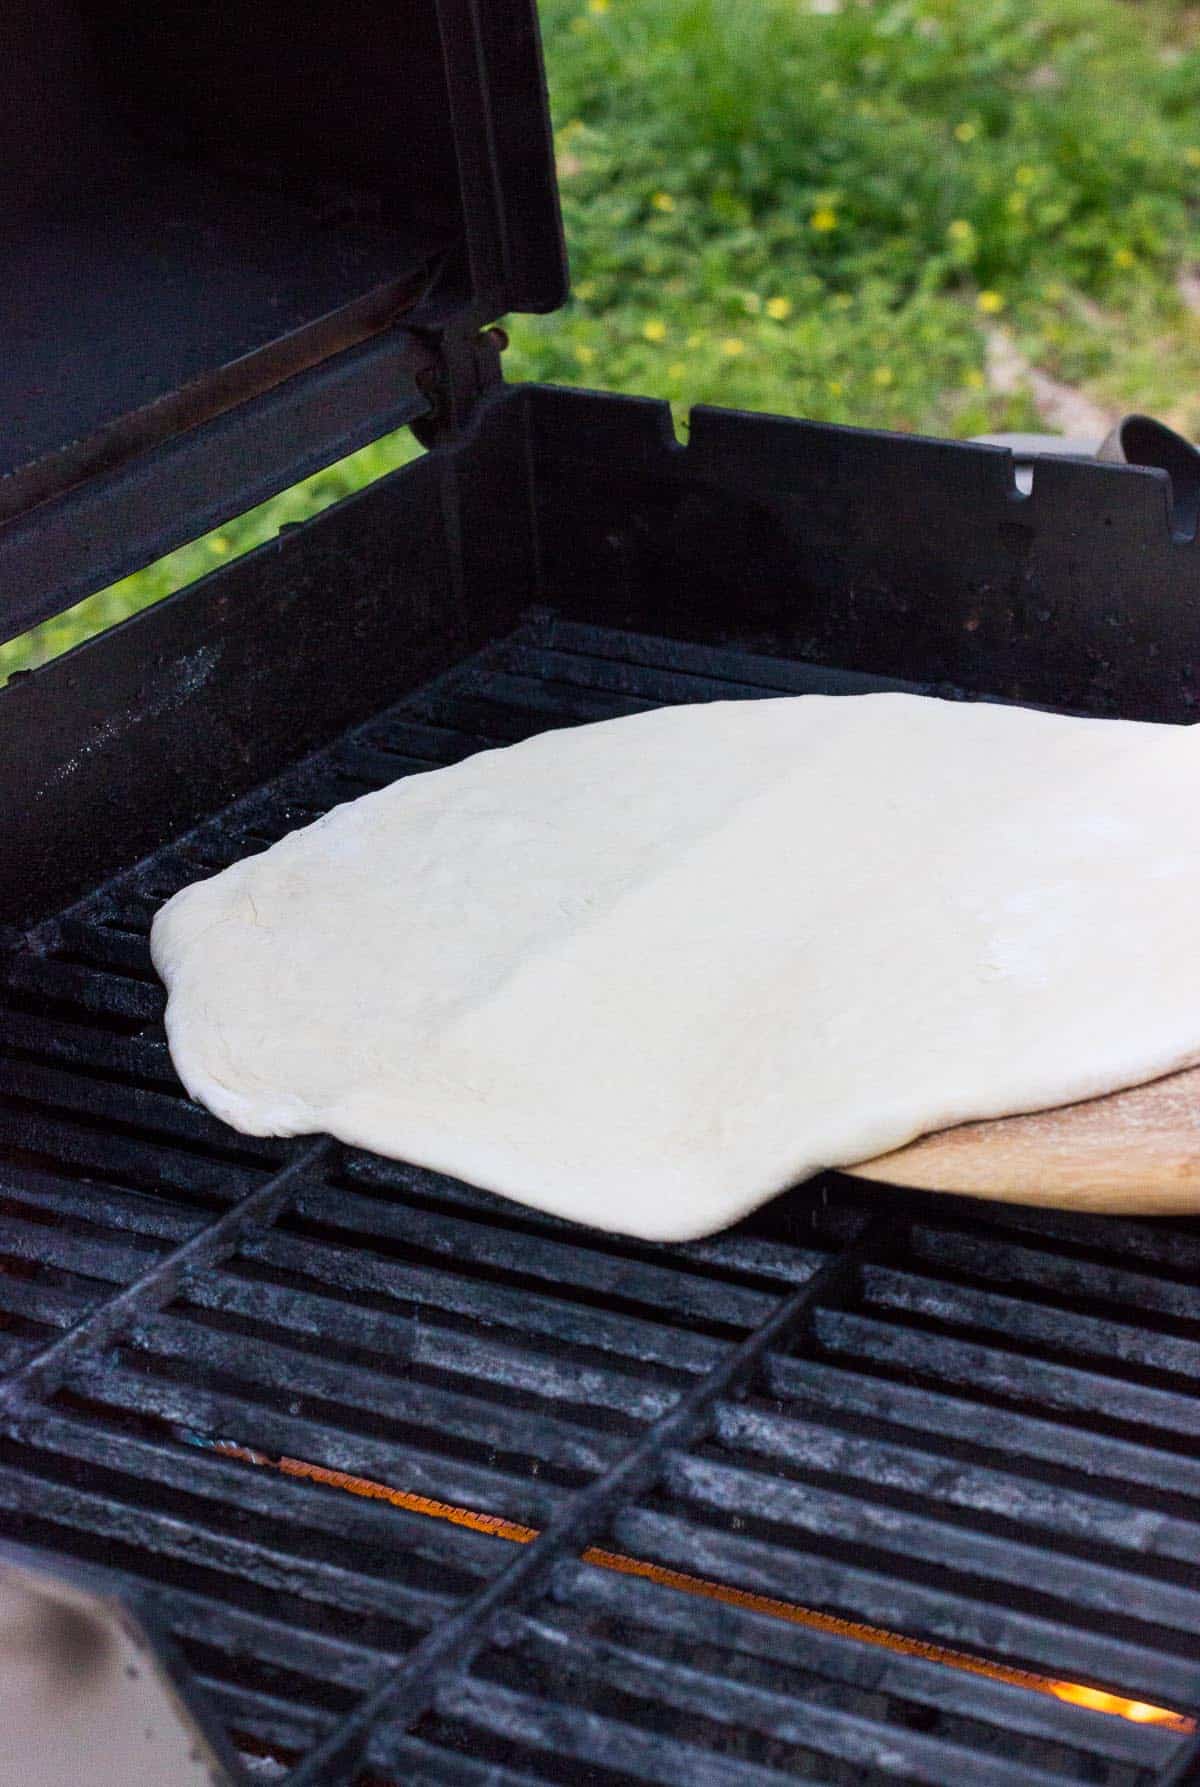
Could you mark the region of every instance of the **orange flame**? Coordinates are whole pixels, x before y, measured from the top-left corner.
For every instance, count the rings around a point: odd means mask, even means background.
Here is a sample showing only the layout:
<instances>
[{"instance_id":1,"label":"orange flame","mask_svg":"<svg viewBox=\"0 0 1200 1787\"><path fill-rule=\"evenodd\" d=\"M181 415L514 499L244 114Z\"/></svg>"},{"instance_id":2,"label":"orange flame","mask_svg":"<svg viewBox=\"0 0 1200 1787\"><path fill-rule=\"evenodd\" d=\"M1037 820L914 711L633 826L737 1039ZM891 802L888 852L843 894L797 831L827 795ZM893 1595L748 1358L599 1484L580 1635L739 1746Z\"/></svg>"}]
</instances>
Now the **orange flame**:
<instances>
[{"instance_id":1,"label":"orange flame","mask_svg":"<svg viewBox=\"0 0 1200 1787\"><path fill-rule=\"evenodd\" d=\"M1121 1717L1133 1722L1158 1725L1186 1735L1196 1730L1196 1721L1183 1715L1155 1705L1125 1698L1087 1685L1065 1682L1050 1683L1050 1691L1059 1699L1094 1710Z\"/></svg>"},{"instance_id":2,"label":"orange flame","mask_svg":"<svg viewBox=\"0 0 1200 1787\"><path fill-rule=\"evenodd\" d=\"M1197 1729L1197 1721L1173 1710L1124 1697L1086 1685L1059 1680L873 1626L813 1610L791 1602L698 1577L622 1553L589 1547L581 1555L584 1563L651 1580L661 1585L902 1653L1039 1692L1099 1712L1189 1735ZM528 1544L539 1536L539 1529L379 1483L372 1480L286 1456L275 1459L231 1441L219 1441L214 1448L222 1454L405 1509L515 1543Z\"/></svg>"}]
</instances>

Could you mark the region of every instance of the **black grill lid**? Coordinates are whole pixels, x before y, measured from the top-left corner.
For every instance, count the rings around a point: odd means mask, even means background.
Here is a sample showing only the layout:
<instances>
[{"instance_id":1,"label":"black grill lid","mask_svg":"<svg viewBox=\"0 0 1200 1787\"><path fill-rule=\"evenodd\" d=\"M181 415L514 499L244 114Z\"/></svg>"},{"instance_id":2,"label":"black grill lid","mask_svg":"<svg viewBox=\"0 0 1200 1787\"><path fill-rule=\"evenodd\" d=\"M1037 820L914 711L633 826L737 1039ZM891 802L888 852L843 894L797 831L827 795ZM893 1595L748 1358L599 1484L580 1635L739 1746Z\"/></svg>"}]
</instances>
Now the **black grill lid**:
<instances>
[{"instance_id":1,"label":"black grill lid","mask_svg":"<svg viewBox=\"0 0 1200 1787\"><path fill-rule=\"evenodd\" d=\"M393 8L359 0L205 0L170 8L147 0L15 0L0 20L0 632L5 638L428 408L416 382L432 329L470 329L509 310L545 311L563 301L566 274L533 0L412 0Z\"/></svg>"}]
</instances>

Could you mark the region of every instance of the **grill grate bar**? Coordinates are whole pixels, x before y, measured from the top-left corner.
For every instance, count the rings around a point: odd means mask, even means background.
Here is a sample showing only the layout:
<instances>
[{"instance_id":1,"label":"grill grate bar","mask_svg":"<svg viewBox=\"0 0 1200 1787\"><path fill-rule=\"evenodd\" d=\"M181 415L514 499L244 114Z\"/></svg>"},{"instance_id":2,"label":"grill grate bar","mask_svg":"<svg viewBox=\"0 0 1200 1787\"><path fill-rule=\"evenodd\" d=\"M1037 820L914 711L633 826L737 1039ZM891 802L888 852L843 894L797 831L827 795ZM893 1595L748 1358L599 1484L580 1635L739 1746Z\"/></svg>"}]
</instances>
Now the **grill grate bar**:
<instances>
[{"instance_id":1,"label":"grill grate bar","mask_svg":"<svg viewBox=\"0 0 1200 1787\"><path fill-rule=\"evenodd\" d=\"M286 1670L292 1675L356 1692L365 1692L383 1660L397 1667L405 1653L402 1645L386 1645L377 1637L373 1645L362 1644L345 1635L306 1629L262 1611L249 1612L190 1590L159 1588L154 1599L160 1625L167 1622L175 1639L204 1645L213 1654L224 1652L234 1665L251 1656L257 1663ZM444 1611L444 1607L432 1603L421 1610L423 1628ZM405 1608L411 1617L415 1609Z\"/></svg>"},{"instance_id":2,"label":"grill grate bar","mask_svg":"<svg viewBox=\"0 0 1200 1787\"><path fill-rule=\"evenodd\" d=\"M48 1397L60 1386L68 1370L80 1357L103 1347L130 1324L160 1308L173 1297L188 1274L214 1264L229 1254L247 1228L272 1221L306 1175L330 1157L334 1144L326 1137L303 1149L243 1199L149 1267L129 1285L91 1311L0 1382L0 1407L11 1413L31 1399Z\"/></svg>"},{"instance_id":3,"label":"grill grate bar","mask_svg":"<svg viewBox=\"0 0 1200 1787\"><path fill-rule=\"evenodd\" d=\"M239 1444L248 1437L255 1449L283 1458L321 1460L324 1467L379 1482L394 1481L417 1496L487 1512L504 1513L522 1496L520 1511L545 1524L560 1510L568 1494L542 1472L527 1478L459 1454L434 1435L435 1448L354 1430L336 1418L283 1413L269 1401L253 1401L243 1390L236 1394L141 1371L121 1372L100 1369L78 1386L92 1399L134 1416L151 1417L181 1430L186 1427Z\"/></svg>"},{"instance_id":4,"label":"grill grate bar","mask_svg":"<svg viewBox=\"0 0 1200 1787\"><path fill-rule=\"evenodd\" d=\"M604 1252L621 1258L623 1272L633 1259L668 1269L668 1279L679 1272L717 1274L746 1280L765 1295L760 1314L770 1313L780 1292L800 1286L822 1258L815 1252L800 1246L798 1237L785 1243L748 1232L739 1226L696 1241L670 1244L647 1242L585 1229L567 1218L515 1205L496 1194L420 1169L371 1155L348 1153L342 1168L347 1182L377 1197L384 1192L387 1203L419 1201L477 1222L481 1220L538 1237L551 1236L566 1240L574 1251Z\"/></svg>"},{"instance_id":5,"label":"grill grate bar","mask_svg":"<svg viewBox=\"0 0 1200 1787\"><path fill-rule=\"evenodd\" d=\"M147 1139L110 1123L107 1127L27 1107L8 1108L0 1101L0 1150L7 1144L24 1155L38 1154L63 1170L66 1178L81 1177L155 1192L218 1195L224 1203L257 1183L266 1163L254 1156L246 1157L231 1148L219 1151L166 1138Z\"/></svg>"},{"instance_id":6,"label":"grill grate bar","mask_svg":"<svg viewBox=\"0 0 1200 1787\"><path fill-rule=\"evenodd\" d=\"M813 1517L805 1531L792 1526L769 1539L749 1538L677 1512L622 1511L614 1523L612 1543L622 1551L684 1573L693 1573L755 1593L821 1609L836 1608L843 1617L879 1629L918 1634L929 1643L1099 1687L1119 1683L1121 1692L1191 1714L1200 1702L1196 1661L1185 1647L1167 1648L1148 1626L1143 1640L1110 1635L1111 1611L1057 1604L1049 1614L1027 1610L1020 1583L1004 1585L928 1563L919 1571L909 1565L903 1547L908 1533L900 1522L883 1546L849 1520L836 1527L814 1499ZM1049 1549L1029 1560L1035 1580L1058 1567L1058 1553ZM741 1516L748 1526L754 1520L752 1510Z\"/></svg>"},{"instance_id":7,"label":"grill grate bar","mask_svg":"<svg viewBox=\"0 0 1200 1787\"><path fill-rule=\"evenodd\" d=\"M864 1287L869 1308L893 1314L904 1313L975 1331L987 1328L1012 1343L1054 1348L1065 1361L1098 1357L1127 1368L1200 1381L1200 1340L1180 1336L1167 1329L1074 1311L1068 1335L1064 1325L1064 1312L1047 1301L988 1289L978 1283L964 1284L890 1266L873 1273Z\"/></svg>"},{"instance_id":8,"label":"grill grate bar","mask_svg":"<svg viewBox=\"0 0 1200 1787\"><path fill-rule=\"evenodd\" d=\"M290 1778L288 1787L332 1787L356 1769L373 1726L381 1721L410 1723L428 1707L446 1677L463 1672L491 1635L498 1615L518 1606L545 1584L555 1564L593 1539L621 1504L644 1491L660 1476L670 1451L693 1444L709 1429L718 1403L736 1394L758 1370L767 1352L793 1342L805 1330L820 1299L845 1293L862 1264L896 1226L893 1218L881 1217L871 1223L720 1362L670 1409L604 1474L575 1494L537 1539L517 1553L505 1571L416 1647L401 1669L383 1680L328 1737L309 1753Z\"/></svg>"},{"instance_id":9,"label":"grill grate bar","mask_svg":"<svg viewBox=\"0 0 1200 1787\"><path fill-rule=\"evenodd\" d=\"M102 1016L129 1021L143 1022L159 1017L163 1006L162 990L144 980L67 961L18 953L9 957L4 969L5 985L11 992L48 997Z\"/></svg>"},{"instance_id":10,"label":"grill grate bar","mask_svg":"<svg viewBox=\"0 0 1200 1787\"><path fill-rule=\"evenodd\" d=\"M926 1573L988 1583L1000 1602L1006 1592L1028 1592L1053 1556L1053 1582L1044 1589L1046 1597L1120 1626L1127 1618L1187 1634L1200 1622L1200 1599L1192 1589L1151 1572L1155 1564L1173 1562L1200 1533L1194 1523L1140 1522L1131 1542L1154 1552L1150 1558L1127 1554L1117 1537L1119 1527L1112 1504L1069 1503L1057 1523L1042 1499L1024 1492L1033 1509L1022 1508L1021 1484L1014 1479L1009 1514L964 1473L959 1497L948 1494L936 1502L936 1515L913 1510L935 1502L934 1491L921 1494L917 1472L911 1472L904 1492L886 1492L902 1475L878 1457L859 1478L849 1457L808 1467L797 1460L797 1480L684 1452L670 1453L663 1479L675 1501L699 1521L718 1523L729 1517L815 1537L824 1545L849 1547L862 1556L895 1548L918 1581ZM1022 1531L1019 1540L1002 1530L1009 1519ZM943 1465L925 1473L927 1485L937 1469L948 1479L955 1475Z\"/></svg>"},{"instance_id":11,"label":"grill grate bar","mask_svg":"<svg viewBox=\"0 0 1200 1787\"><path fill-rule=\"evenodd\" d=\"M140 1323L135 1336L138 1350L237 1380L242 1393L255 1392L263 1398L286 1391L338 1411L342 1419L376 1420L386 1412L387 1419L449 1440L455 1438L503 1453L515 1452L574 1474L592 1474L610 1465L619 1435L586 1426L561 1408L525 1410L442 1384L425 1384L412 1372L373 1370L360 1364L349 1374L339 1359L296 1350L261 1336L247 1349L244 1336L162 1315ZM411 1351L396 1361L397 1367L411 1362Z\"/></svg>"},{"instance_id":12,"label":"grill grate bar","mask_svg":"<svg viewBox=\"0 0 1200 1787\"><path fill-rule=\"evenodd\" d=\"M1200 1269L1200 1227L1193 1221L1153 1227L1142 1218L1107 1216L1103 1219L1103 1247L1094 1232L1081 1233L1077 1213L1020 1204L989 1204L987 1213L988 1227L998 1235L1060 1248L1082 1258L1105 1258L1127 1269L1135 1262L1167 1269L1177 1278Z\"/></svg>"},{"instance_id":13,"label":"grill grate bar","mask_svg":"<svg viewBox=\"0 0 1200 1787\"><path fill-rule=\"evenodd\" d=\"M336 1715L326 1711L318 1711L261 1691L248 1688L198 1671L192 1678L217 1718L236 1739L238 1731L254 1732L259 1741L274 1750L293 1754L304 1751L329 1727Z\"/></svg>"},{"instance_id":14,"label":"grill grate bar","mask_svg":"<svg viewBox=\"0 0 1200 1787\"><path fill-rule=\"evenodd\" d=\"M273 1231L246 1240L240 1256L281 1272L301 1274L320 1285L321 1306L328 1316L338 1292L338 1325L351 1297L375 1293L398 1305L410 1302L425 1321L448 1315L519 1334L524 1345L545 1342L579 1350L581 1305L572 1300L570 1284L540 1293L525 1284L515 1287L425 1264L364 1254ZM723 1343L685 1328L613 1313L587 1305L587 1354L602 1363L656 1366L678 1377L707 1370L722 1351ZM305 1312L290 1283L287 1293L294 1319ZM259 1274L254 1287L265 1299L271 1290L267 1281ZM392 1319L407 1328L409 1319L398 1311Z\"/></svg>"},{"instance_id":15,"label":"grill grate bar","mask_svg":"<svg viewBox=\"0 0 1200 1787\"><path fill-rule=\"evenodd\" d=\"M769 1680L785 1679L834 1688L834 1704L845 1705L857 1697L886 1695L913 1707L1004 1732L1009 1748L1014 1737L1028 1737L1145 1766L1148 1758L1174 1753L1178 1734L1150 1725L1135 1725L1030 1691L1026 1683L948 1668L931 1645L927 1652L862 1644L858 1637L784 1620L752 1607L665 1591L655 1581L606 1569L581 1559L560 1564L540 1617L638 1634L644 1647L675 1654L685 1645L691 1658L707 1650L738 1658L744 1678L755 1679L760 1668Z\"/></svg>"},{"instance_id":16,"label":"grill grate bar","mask_svg":"<svg viewBox=\"0 0 1200 1787\"><path fill-rule=\"evenodd\" d=\"M142 1242L158 1240L181 1242L195 1233L203 1212L143 1191L104 1184L102 1213L95 1180L65 1181L37 1168L6 1168L0 1184L13 1209L10 1220L17 1220L16 1205L27 1213L40 1212L42 1220L35 1225L40 1231L43 1263L69 1265L77 1247L96 1247L95 1226L110 1231L94 1256L87 1255L89 1269L103 1262L106 1247L124 1236ZM71 1217L80 1227L73 1232L62 1219ZM0 1301L8 1295L10 1287L0 1282ZM129 1282L117 1272L112 1273L114 1281ZM107 1272L91 1270L89 1276L104 1277ZM219 1206L226 1209L231 1201L226 1196Z\"/></svg>"},{"instance_id":17,"label":"grill grate bar","mask_svg":"<svg viewBox=\"0 0 1200 1787\"><path fill-rule=\"evenodd\" d=\"M36 1265L53 1266L80 1279L105 1282L121 1289L142 1277L149 1266L161 1262L167 1251L155 1245L156 1238L138 1237L133 1241L97 1241L95 1237L61 1232L42 1223L29 1223L7 1213L0 1238L4 1255ZM25 1296L20 1279L13 1284L6 1281L0 1288L0 1302L8 1309L15 1307L13 1299ZM46 1319L53 1319L57 1311L53 1297L46 1301ZM62 1326L76 1325L86 1312L80 1311Z\"/></svg>"},{"instance_id":18,"label":"grill grate bar","mask_svg":"<svg viewBox=\"0 0 1200 1787\"><path fill-rule=\"evenodd\" d=\"M383 1202L339 1186L333 1193L317 1185L297 1193L294 1216L328 1226L349 1237L356 1234L442 1257L460 1267L474 1266L560 1290L568 1286L640 1312L748 1330L771 1313L777 1293L714 1279L711 1275L669 1269L661 1259L641 1258L633 1247L616 1253L603 1237L582 1233L573 1245L559 1234L539 1234L531 1225L483 1224L446 1211L431 1212L399 1199Z\"/></svg>"},{"instance_id":19,"label":"grill grate bar","mask_svg":"<svg viewBox=\"0 0 1200 1787\"><path fill-rule=\"evenodd\" d=\"M51 1409L31 1416L22 1431L22 1457L28 1448L64 1461L81 1482L124 1480L127 1490L142 1491L148 1507L156 1495L166 1509L181 1495L206 1508L209 1523L247 1541L246 1556L261 1548L248 1541L248 1520L255 1519L274 1540L288 1537L290 1521L297 1530L324 1531L356 1550L353 1574L368 1586L374 1582L368 1559L386 1559L385 1582L378 1584L378 1609L387 1611L385 1592L413 1594L417 1605L439 1610L450 1602L444 1585L455 1570L476 1581L488 1580L507 1560L507 1553L489 1536L360 1496L349 1497L306 1481L291 1473L248 1466L219 1445L109 1431L82 1415ZM405 1580L405 1570L415 1562L420 1574L426 1561L438 1571L437 1593ZM116 1505L121 1498L119 1486L103 1492ZM136 1532L139 1511L129 1509L129 1526ZM73 1468L79 1464L92 1467L86 1478ZM15 1469L9 1485L17 1488Z\"/></svg>"},{"instance_id":20,"label":"grill grate bar","mask_svg":"<svg viewBox=\"0 0 1200 1787\"><path fill-rule=\"evenodd\" d=\"M668 1705L697 1727L710 1722L748 1729L766 1740L834 1759L846 1766L878 1767L883 1756L894 1770L901 1757L919 1778L964 1778L978 1787L1058 1787L1062 1780L1026 1763L969 1753L953 1742L897 1727L882 1733L876 1722L838 1707L776 1689L726 1678L709 1668L675 1658L666 1661L631 1644L575 1635L556 1622L525 1616L515 1623L507 1678L535 1673L539 1661L585 1684L590 1708L581 1718L628 1732L619 1712L609 1714L608 1703L620 1697ZM475 1683L451 1684L437 1702L439 1712L453 1705L462 1689L477 1694L486 1682L487 1696L479 1696L474 1711L483 1726L496 1722L491 1674ZM678 1779L694 1778L685 1766Z\"/></svg>"},{"instance_id":21,"label":"grill grate bar","mask_svg":"<svg viewBox=\"0 0 1200 1787\"><path fill-rule=\"evenodd\" d=\"M285 1594L318 1606L334 1606L343 1621L348 1615L380 1615L398 1623L412 1616L413 1589L397 1581L311 1559L289 1546L287 1528L276 1521L277 1544L248 1540L220 1525L128 1502L110 1493L81 1490L24 1469L0 1464L0 1507L25 1514L39 1532L52 1529L56 1551L80 1551L90 1561L109 1561L117 1554L140 1553L139 1577L154 1587L174 1562L235 1583L240 1594L254 1593L263 1603ZM428 1619L442 1612L444 1604L417 1590L414 1607Z\"/></svg>"},{"instance_id":22,"label":"grill grate bar","mask_svg":"<svg viewBox=\"0 0 1200 1787\"><path fill-rule=\"evenodd\" d=\"M984 1567L986 1531L998 1518L1014 1524L1043 1542L1052 1535L1089 1546L1103 1539L1105 1564L1136 1569L1143 1559L1191 1565L1200 1551L1200 1521L1131 1505L1128 1501L1058 1481L1052 1488L1026 1471L947 1456L932 1436L901 1441L878 1433L868 1442L809 1408L800 1417L729 1403L718 1411L717 1431L722 1446L760 1464L771 1460L788 1473L810 1481L853 1482L857 1490L907 1504L939 1505L941 1517L961 1516L968 1543L977 1525L984 1528L977 1567ZM1020 1554L1015 1542L1005 1543L1015 1560ZM691 1461L680 1461L681 1472L691 1471Z\"/></svg>"},{"instance_id":23,"label":"grill grate bar","mask_svg":"<svg viewBox=\"0 0 1200 1787\"><path fill-rule=\"evenodd\" d=\"M934 1232L927 1223L913 1224L912 1258L946 1276L1001 1278L1028 1295L1049 1295L1086 1308L1089 1301L1103 1301L1139 1319L1151 1314L1196 1328L1200 1325L1194 1278L1142 1272L1061 1254L1044 1244L1036 1247L947 1225Z\"/></svg>"},{"instance_id":24,"label":"grill grate bar","mask_svg":"<svg viewBox=\"0 0 1200 1787\"><path fill-rule=\"evenodd\" d=\"M1154 1787L1200 1787L1200 1733L1181 1746L1173 1757L1168 1761L1154 1778Z\"/></svg>"},{"instance_id":25,"label":"grill grate bar","mask_svg":"<svg viewBox=\"0 0 1200 1787\"><path fill-rule=\"evenodd\" d=\"M762 695L819 693L833 695L874 693L884 690L929 694L945 691L945 685L907 681L872 672L847 670L832 666L785 659L665 637L586 625L550 616L536 636L546 651L571 657L579 663L582 676L592 677L598 668L619 664L637 676L645 670L685 673L694 686L707 688L711 698L721 698L728 685L751 686ZM967 699L985 699L968 693Z\"/></svg>"},{"instance_id":26,"label":"grill grate bar","mask_svg":"<svg viewBox=\"0 0 1200 1787\"><path fill-rule=\"evenodd\" d=\"M820 1787L819 1775L786 1773L746 1761L708 1754L689 1743L661 1733L647 1733L609 1717L499 1687L468 1680L449 1683L436 1697L439 1715L466 1728L467 1732L497 1736L524 1751L541 1752L575 1764L583 1780L594 1767L610 1769L652 1787L675 1787L697 1780L696 1767L703 1765L703 1787L797 1787L798 1782ZM1049 1787L1043 1778L1034 1782L1032 1787Z\"/></svg>"},{"instance_id":27,"label":"grill grate bar","mask_svg":"<svg viewBox=\"0 0 1200 1787\"><path fill-rule=\"evenodd\" d=\"M1120 1479L1127 1507L1140 1505L1129 1496L1131 1484L1151 1490L1155 1503L1168 1491L1200 1502L1200 1461L1193 1456L1119 1438L1093 1427L1079 1430L1028 1413L1005 1411L973 1394L971 1380L964 1377L958 1395L917 1388L888 1376L869 1376L860 1357L853 1369L843 1364L787 1359L771 1360L767 1379L775 1395L790 1400L794 1413L808 1423L850 1432L857 1417L866 1416L875 1432L885 1428L888 1442L911 1445L917 1435L923 1450L953 1451L952 1456L994 1455L999 1448L1028 1475L1032 1467L1057 1483L1069 1472L1073 1482L1085 1486L1111 1478Z\"/></svg>"},{"instance_id":28,"label":"grill grate bar","mask_svg":"<svg viewBox=\"0 0 1200 1787\"><path fill-rule=\"evenodd\" d=\"M1003 1330L967 1340L945 1332L931 1333L836 1310L821 1324L826 1359L880 1369L903 1379L934 1379L942 1390L1052 1409L1058 1415L1093 1423L1127 1423L1130 1427L1155 1428L1192 1448L1200 1434L1200 1416L1194 1396L1118 1375L1111 1357L1099 1355L1077 1366L1041 1352L1021 1353ZM790 1391L791 1382L785 1361L781 1369L780 1388Z\"/></svg>"},{"instance_id":29,"label":"grill grate bar","mask_svg":"<svg viewBox=\"0 0 1200 1787\"><path fill-rule=\"evenodd\" d=\"M112 1098L110 1084L78 1072L26 1062L0 1062L0 1095L54 1108L82 1122L102 1120L110 1113ZM149 1136L169 1142L229 1149L229 1129L219 1120L180 1095L129 1086L122 1089L127 1121ZM280 1148L278 1141L263 1137L238 1136L237 1152L272 1166L278 1163Z\"/></svg>"},{"instance_id":30,"label":"grill grate bar","mask_svg":"<svg viewBox=\"0 0 1200 1787\"><path fill-rule=\"evenodd\" d=\"M386 1729L373 1737L368 1754L368 1762L388 1779L404 1783L404 1787L545 1787L545 1776L508 1767L490 1758L477 1758L462 1752L436 1748L419 1738Z\"/></svg>"},{"instance_id":31,"label":"grill grate bar","mask_svg":"<svg viewBox=\"0 0 1200 1787\"><path fill-rule=\"evenodd\" d=\"M178 1093L179 1083L171 1065L166 1043L155 1038L120 1038L102 1034L84 1026L7 1011L4 1015L3 1054L8 1058L32 1057L72 1067L96 1069L110 1077L118 1074L164 1085ZM144 953L146 941L140 940Z\"/></svg>"}]
</instances>

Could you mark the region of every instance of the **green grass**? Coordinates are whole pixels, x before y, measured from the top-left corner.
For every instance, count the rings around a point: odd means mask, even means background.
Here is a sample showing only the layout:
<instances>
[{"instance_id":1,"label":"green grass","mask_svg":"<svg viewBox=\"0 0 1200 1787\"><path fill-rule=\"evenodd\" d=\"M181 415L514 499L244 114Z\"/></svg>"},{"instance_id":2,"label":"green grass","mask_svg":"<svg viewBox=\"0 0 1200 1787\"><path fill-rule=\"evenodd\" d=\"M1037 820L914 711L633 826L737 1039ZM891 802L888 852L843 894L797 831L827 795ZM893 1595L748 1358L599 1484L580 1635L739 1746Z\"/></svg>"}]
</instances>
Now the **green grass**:
<instances>
[{"instance_id":1,"label":"green grass","mask_svg":"<svg viewBox=\"0 0 1200 1787\"><path fill-rule=\"evenodd\" d=\"M1166 0L799 0L543 0L542 9L574 294L554 317L514 319L506 376L665 396L681 408L697 400L865 425L955 435L1039 425L1029 397L992 394L985 375L985 331L1007 326L1029 360L1113 410L1147 409L1190 433L1200 433L1200 321L1179 298L1177 277L1200 253L1200 12ZM40 659L187 581L401 461L413 448L393 436L119 585L0 653L0 674Z\"/></svg>"},{"instance_id":2,"label":"green grass","mask_svg":"<svg viewBox=\"0 0 1200 1787\"><path fill-rule=\"evenodd\" d=\"M1175 293L1175 273L1200 247L1194 207L1200 188L1200 63L1193 16L1178 8L1104 0L846 0L832 13L787 0L552 0L544 8L575 296L562 316L523 322L514 334L512 377L549 377L871 425L958 435L1036 423L1027 403L990 398L984 381L983 330L998 319L1013 328L1030 358L1061 376L1086 379L1102 402L1177 412L1200 364L1200 334ZM1163 365L1164 340L1187 365Z\"/></svg>"},{"instance_id":3,"label":"green grass","mask_svg":"<svg viewBox=\"0 0 1200 1787\"><path fill-rule=\"evenodd\" d=\"M0 647L0 683L17 671L32 668L54 657L275 536L281 526L307 518L418 454L420 449L409 431L400 431L366 447L206 535L183 546L143 570L87 598L55 618Z\"/></svg>"}]
</instances>

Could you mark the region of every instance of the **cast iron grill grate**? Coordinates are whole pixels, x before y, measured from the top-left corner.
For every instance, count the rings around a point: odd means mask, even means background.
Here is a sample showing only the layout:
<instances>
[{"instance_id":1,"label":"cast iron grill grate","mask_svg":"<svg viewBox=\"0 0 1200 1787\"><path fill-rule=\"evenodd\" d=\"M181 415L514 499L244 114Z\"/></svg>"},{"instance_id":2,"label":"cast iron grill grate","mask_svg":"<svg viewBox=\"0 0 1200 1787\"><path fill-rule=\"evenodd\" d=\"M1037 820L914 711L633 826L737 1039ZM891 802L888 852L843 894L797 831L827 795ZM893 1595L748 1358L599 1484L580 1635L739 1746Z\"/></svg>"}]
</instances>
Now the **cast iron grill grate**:
<instances>
[{"instance_id":1,"label":"cast iron grill grate","mask_svg":"<svg viewBox=\"0 0 1200 1787\"><path fill-rule=\"evenodd\" d=\"M0 1079L0 1532L107 1569L158 1614L254 1775L318 1784L357 1779L518 1787L544 1782L764 1787L787 1781L1172 1784L1192 1778L1197 1752L1185 1726L1115 1717L1047 1691L1065 1678L1185 1715L1200 1713L1200 1321L1197 1225L1097 1221L889 1193L827 1176L708 1242L661 1248L577 1229L434 1175L308 1138L291 1144L239 1137L186 1101L170 1067L145 937L161 899L358 792L531 732L673 701L893 686L877 679L540 619L176 842L28 937L7 963ZM879 1643L880 1631L923 1640L924 1650Z\"/></svg>"}]
</instances>

